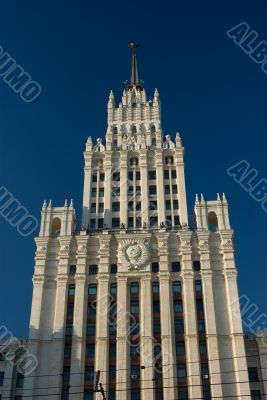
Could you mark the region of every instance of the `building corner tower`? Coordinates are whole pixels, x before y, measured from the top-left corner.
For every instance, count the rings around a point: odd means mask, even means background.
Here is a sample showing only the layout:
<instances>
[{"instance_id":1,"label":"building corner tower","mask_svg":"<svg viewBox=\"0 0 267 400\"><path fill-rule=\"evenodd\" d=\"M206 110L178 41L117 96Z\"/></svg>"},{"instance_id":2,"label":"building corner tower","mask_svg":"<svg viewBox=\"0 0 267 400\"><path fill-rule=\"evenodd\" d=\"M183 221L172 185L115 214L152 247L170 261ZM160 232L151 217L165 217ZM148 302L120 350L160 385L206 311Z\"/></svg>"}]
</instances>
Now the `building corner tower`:
<instances>
[{"instance_id":1,"label":"building corner tower","mask_svg":"<svg viewBox=\"0 0 267 400\"><path fill-rule=\"evenodd\" d=\"M229 220L227 199L224 194L213 201L205 201L203 195L195 201L195 222L192 227L188 221L184 167L184 150L179 132L173 137L164 133L161 123L161 106L158 90L155 89L153 100L147 100L145 88L138 75L137 60L137 43L131 43L132 68L130 80L126 83L120 104L116 104L112 91L109 96L107 108L108 119L105 140L88 138L84 155L84 180L82 226L78 228L73 202L65 202L64 207L54 207L51 202L43 204L40 233L36 240L35 271L30 327L29 350L38 358L38 369L25 379L24 398L39 398L80 400L103 399L103 392L108 400L152 400L251 399L237 287L237 274L234 257L233 234ZM100 384L96 384L97 370ZM104 391L95 391L102 386Z\"/></svg>"}]
</instances>

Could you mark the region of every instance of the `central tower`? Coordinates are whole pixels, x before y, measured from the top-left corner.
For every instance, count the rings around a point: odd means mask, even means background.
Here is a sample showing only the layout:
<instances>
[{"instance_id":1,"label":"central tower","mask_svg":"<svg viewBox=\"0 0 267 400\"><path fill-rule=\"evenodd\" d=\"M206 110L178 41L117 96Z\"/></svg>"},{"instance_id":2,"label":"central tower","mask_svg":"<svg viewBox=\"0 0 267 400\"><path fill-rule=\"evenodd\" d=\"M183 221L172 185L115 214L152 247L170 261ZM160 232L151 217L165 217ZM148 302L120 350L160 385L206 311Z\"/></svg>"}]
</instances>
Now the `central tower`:
<instances>
[{"instance_id":1,"label":"central tower","mask_svg":"<svg viewBox=\"0 0 267 400\"><path fill-rule=\"evenodd\" d=\"M164 136L161 123L161 110L158 90L156 88L153 99L148 101L142 81L138 79L137 60L136 50L139 44L131 43L132 61L131 80L126 82L121 102L116 106L113 91L110 92L108 104L108 125L106 135L106 147L102 143L101 138L97 139L97 144L93 147L92 138L88 139L84 155L85 161L84 195L83 200L83 227L91 230L109 228L142 229L160 227L177 227L188 224L184 174L183 149L178 132L173 142L169 133Z\"/></svg>"}]
</instances>

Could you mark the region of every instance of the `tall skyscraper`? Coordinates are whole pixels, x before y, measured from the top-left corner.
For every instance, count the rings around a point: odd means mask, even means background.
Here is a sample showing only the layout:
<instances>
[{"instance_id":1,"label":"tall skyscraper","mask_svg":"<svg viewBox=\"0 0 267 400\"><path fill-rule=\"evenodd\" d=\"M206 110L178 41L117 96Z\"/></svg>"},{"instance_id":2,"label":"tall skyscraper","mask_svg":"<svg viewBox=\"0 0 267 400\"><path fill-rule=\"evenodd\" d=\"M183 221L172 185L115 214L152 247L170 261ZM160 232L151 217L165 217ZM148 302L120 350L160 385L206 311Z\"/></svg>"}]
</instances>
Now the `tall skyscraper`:
<instances>
[{"instance_id":1,"label":"tall skyscraper","mask_svg":"<svg viewBox=\"0 0 267 400\"><path fill-rule=\"evenodd\" d=\"M31 398L69 399L73 400L106 398L110 400L251 399L237 287L237 274L234 257L233 234L229 220L227 199L224 194L211 201L195 196L195 224L189 226L184 173L184 150L179 132L173 137L162 130L159 92L155 90L153 100L147 100L145 88L138 75L137 60L137 43L130 45L132 59L131 79L125 85L121 102L116 105L113 93L109 94L107 128L105 142L99 137L95 144L90 136L86 141L85 157L82 228L77 226L73 202L66 202L62 208L43 202L40 233L36 240L36 259L33 281L34 286L30 324L29 350L38 358L39 365L32 375L25 378L24 395Z\"/></svg>"}]
</instances>

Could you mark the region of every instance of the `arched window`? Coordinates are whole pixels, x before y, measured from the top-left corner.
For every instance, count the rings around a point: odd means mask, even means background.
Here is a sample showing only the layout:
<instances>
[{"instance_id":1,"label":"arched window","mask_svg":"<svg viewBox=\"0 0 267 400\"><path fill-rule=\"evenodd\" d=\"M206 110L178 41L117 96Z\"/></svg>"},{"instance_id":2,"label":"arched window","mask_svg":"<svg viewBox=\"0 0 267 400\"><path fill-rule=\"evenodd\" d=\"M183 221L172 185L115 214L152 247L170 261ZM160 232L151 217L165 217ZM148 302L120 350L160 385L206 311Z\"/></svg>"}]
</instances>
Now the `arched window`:
<instances>
[{"instance_id":1,"label":"arched window","mask_svg":"<svg viewBox=\"0 0 267 400\"><path fill-rule=\"evenodd\" d=\"M218 223L217 216L215 212L211 211L210 213L209 211L208 218L208 226L210 231L215 232L218 230Z\"/></svg>"},{"instance_id":2,"label":"arched window","mask_svg":"<svg viewBox=\"0 0 267 400\"><path fill-rule=\"evenodd\" d=\"M151 125L151 132L154 133L155 133L156 130L155 125Z\"/></svg>"},{"instance_id":3,"label":"arched window","mask_svg":"<svg viewBox=\"0 0 267 400\"><path fill-rule=\"evenodd\" d=\"M136 126L132 126L132 133L136 133L137 131L137 130Z\"/></svg>"},{"instance_id":4,"label":"arched window","mask_svg":"<svg viewBox=\"0 0 267 400\"><path fill-rule=\"evenodd\" d=\"M165 164L169 165L173 164L174 160L173 162L173 157L172 156L168 156L166 157L165 158Z\"/></svg>"},{"instance_id":5,"label":"arched window","mask_svg":"<svg viewBox=\"0 0 267 400\"><path fill-rule=\"evenodd\" d=\"M53 219L51 231L51 235L56 237L60 236L61 224L61 220L57 217Z\"/></svg>"},{"instance_id":6,"label":"arched window","mask_svg":"<svg viewBox=\"0 0 267 400\"><path fill-rule=\"evenodd\" d=\"M116 134L118 133L118 129L115 125L113 128L113 133Z\"/></svg>"}]
</instances>

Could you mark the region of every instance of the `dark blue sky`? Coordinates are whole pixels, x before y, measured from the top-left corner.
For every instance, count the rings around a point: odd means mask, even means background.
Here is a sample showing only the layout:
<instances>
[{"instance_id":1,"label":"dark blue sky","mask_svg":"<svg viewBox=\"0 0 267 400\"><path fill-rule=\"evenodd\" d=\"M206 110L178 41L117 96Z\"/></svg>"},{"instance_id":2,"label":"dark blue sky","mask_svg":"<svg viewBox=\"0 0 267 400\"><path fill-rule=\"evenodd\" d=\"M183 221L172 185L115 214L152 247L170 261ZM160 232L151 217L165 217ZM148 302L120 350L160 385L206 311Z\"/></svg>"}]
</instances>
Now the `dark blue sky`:
<instances>
[{"instance_id":1,"label":"dark blue sky","mask_svg":"<svg viewBox=\"0 0 267 400\"><path fill-rule=\"evenodd\" d=\"M259 171L261 177L267 178L266 157L266 101L267 75L236 45L226 36L226 31L244 20L267 41L266 17L267 6L265 1L243 2L180 2L174 1L126 2L52 1L38 2L31 0L24 2L10 0L1 4L0 44L42 87L42 94L32 103L25 103L0 78L1 154L1 175L0 186L4 185L38 220L43 199L52 199L55 205L62 206L65 198L73 198L79 218L81 214L83 179L83 150L88 136L104 136L106 128L106 107L109 90L113 89L118 103L122 93L124 81L129 78L130 56L127 46L130 41L139 41L142 46L139 52L139 70L148 94L152 96L155 86L159 89L162 104L163 128L174 135L177 130L181 133L186 152L186 176L189 211L192 212L195 193L203 192L206 199L215 199L217 192L226 192L230 207L231 224L236 233L235 241L240 293L245 294L258 304L262 313L266 311L266 214L257 202L226 174L227 168L244 158ZM0 322L18 336L27 337L32 290L32 279L35 246L33 236L24 239L0 216L1 259Z\"/></svg>"}]
</instances>

